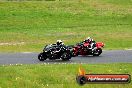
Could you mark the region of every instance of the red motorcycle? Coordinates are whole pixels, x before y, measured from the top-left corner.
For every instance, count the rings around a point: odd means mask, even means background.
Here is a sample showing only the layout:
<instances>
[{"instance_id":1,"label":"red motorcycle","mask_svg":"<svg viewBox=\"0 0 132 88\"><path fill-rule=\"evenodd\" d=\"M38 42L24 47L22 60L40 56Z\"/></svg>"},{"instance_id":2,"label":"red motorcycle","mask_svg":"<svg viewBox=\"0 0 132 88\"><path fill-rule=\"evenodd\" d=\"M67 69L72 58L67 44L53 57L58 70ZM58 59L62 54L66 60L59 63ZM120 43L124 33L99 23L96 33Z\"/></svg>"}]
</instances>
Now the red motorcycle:
<instances>
[{"instance_id":1,"label":"red motorcycle","mask_svg":"<svg viewBox=\"0 0 132 88\"><path fill-rule=\"evenodd\" d=\"M83 42L85 43L81 43L75 44L77 45L73 47L73 51L72 55L74 56L83 55L88 55L99 56L102 52L102 47L104 47L104 43L100 42L98 42L94 43L92 49L91 46L88 42Z\"/></svg>"}]
</instances>

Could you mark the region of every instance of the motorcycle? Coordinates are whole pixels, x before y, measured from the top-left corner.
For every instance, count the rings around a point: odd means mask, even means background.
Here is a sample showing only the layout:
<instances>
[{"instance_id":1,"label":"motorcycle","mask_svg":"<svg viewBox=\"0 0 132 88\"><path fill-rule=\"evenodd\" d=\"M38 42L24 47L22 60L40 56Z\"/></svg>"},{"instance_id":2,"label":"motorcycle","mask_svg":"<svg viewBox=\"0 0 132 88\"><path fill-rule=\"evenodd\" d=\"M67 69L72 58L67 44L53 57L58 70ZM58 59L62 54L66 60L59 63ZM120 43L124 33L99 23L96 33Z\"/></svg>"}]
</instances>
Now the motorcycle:
<instances>
[{"instance_id":1,"label":"motorcycle","mask_svg":"<svg viewBox=\"0 0 132 88\"><path fill-rule=\"evenodd\" d=\"M41 61L43 61L47 59L52 60L58 59L62 59L64 61L69 61L67 60L71 59L71 52L68 47L64 45L60 47L61 46L57 46L56 44L49 44L51 45L46 45L43 50L43 52L42 52L38 55L38 59Z\"/></svg>"},{"instance_id":2,"label":"motorcycle","mask_svg":"<svg viewBox=\"0 0 132 88\"><path fill-rule=\"evenodd\" d=\"M73 56L84 55L88 55L99 56L102 52L102 48L104 47L104 43L100 42L98 42L94 43L92 48L91 49L91 45L87 42L82 43L84 42L76 44L73 48L73 53L72 54Z\"/></svg>"}]
</instances>

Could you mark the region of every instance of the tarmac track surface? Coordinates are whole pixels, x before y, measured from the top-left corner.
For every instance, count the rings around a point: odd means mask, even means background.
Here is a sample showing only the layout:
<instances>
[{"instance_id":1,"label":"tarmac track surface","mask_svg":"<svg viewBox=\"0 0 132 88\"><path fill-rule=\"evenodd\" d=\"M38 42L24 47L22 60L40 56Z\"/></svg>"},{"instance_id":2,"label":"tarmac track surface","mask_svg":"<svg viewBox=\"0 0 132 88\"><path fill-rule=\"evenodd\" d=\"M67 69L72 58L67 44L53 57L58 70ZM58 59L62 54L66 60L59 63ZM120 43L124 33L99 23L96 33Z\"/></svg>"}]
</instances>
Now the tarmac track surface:
<instances>
[{"instance_id":1,"label":"tarmac track surface","mask_svg":"<svg viewBox=\"0 0 132 88\"><path fill-rule=\"evenodd\" d=\"M97 63L119 63L117 62L124 63L132 63L132 50L110 50L106 51L102 51L104 52L99 56L97 57L89 56L84 56L72 57L70 61L54 60L53 61L51 60L42 61L42 62L37 59L37 57L39 53L0 53L0 65L17 64L30 64L49 63L51 64L56 63L94 63L92 64Z\"/></svg>"}]
</instances>

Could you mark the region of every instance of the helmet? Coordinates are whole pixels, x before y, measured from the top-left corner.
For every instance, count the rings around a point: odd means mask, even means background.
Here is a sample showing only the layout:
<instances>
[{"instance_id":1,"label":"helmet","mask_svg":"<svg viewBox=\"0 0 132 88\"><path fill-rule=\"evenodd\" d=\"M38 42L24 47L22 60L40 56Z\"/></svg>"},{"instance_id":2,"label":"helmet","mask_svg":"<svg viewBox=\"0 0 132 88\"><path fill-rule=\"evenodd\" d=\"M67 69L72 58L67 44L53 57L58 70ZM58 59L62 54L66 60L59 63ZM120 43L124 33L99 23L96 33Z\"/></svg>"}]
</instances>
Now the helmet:
<instances>
[{"instance_id":1,"label":"helmet","mask_svg":"<svg viewBox=\"0 0 132 88\"><path fill-rule=\"evenodd\" d=\"M91 37L87 37L86 40L92 39L91 38Z\"/></svg>"},{"instance_id":2,"label":"helmet","mask_svg":"<svg viewBox=\"0 0 132 88\"><path fill-rule=\"evenodd\" d=\"M57 40L57 45L58 45L62 44L62 40Z\"/></svg>"},{"instance_id":3,"label":"helmet","mask_svg":"<svg viewBox=\"0 0 132 88\"><path fill-rule=\"evenodd\" d=\"M91 37L87 37L86 39L89 43L90 42L92 41Z\"/></svg>"}]
</instances>

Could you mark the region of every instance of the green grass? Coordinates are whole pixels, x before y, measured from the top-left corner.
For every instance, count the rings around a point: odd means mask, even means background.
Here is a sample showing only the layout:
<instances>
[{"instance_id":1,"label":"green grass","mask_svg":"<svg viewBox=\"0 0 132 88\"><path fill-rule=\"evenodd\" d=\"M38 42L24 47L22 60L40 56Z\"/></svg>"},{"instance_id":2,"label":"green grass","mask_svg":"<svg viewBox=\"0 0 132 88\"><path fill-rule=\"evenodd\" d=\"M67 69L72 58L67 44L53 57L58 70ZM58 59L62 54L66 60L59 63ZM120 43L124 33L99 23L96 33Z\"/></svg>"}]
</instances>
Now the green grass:
<instances>
[{"instance_id":1,"label":"green grass","mask_svg":"<svg viewBox=\"0 0 132 88\"><path fill-rule=\"evenodd\" d=\"M18 65L4 66L0 66L0 88L37 88L80 88L80 85L77 84L75 79L78 72L79 64L45 64L38 64L36 65ZM84 70L85 68L86 73L101 74L107 74L105 73L112 74L128 74L132 75L132 65L128 63L122 63L118 64L83 64L82 66ZM84 85L83 88L131 88L132 86L131 82L130 84L92 84Z\"/></svg>"},{"instance_id":2,"label":"green grass","mask_svg":"<svg viewBox=\"0 0 132 88\"><path fill-rule=\"evenodd\" d=\"M96 41L101 41L105 43L106 45L105 49L119 49L132 48L132 1L130 0L76 0L70 1L64 0L60 0L62 1L37 1L39 2L34 1L8 2L0 2L0 52L22 52L27 51L34 52L38 52L42 49L44 45L56 42L57 39L62 39L65 43L66 44L74 44L83 40L87 37L89 36L93 37ZM23 42L25 43L22 45L1 45L1 43L20 43Z\"/></svg>"}]
</instances>

